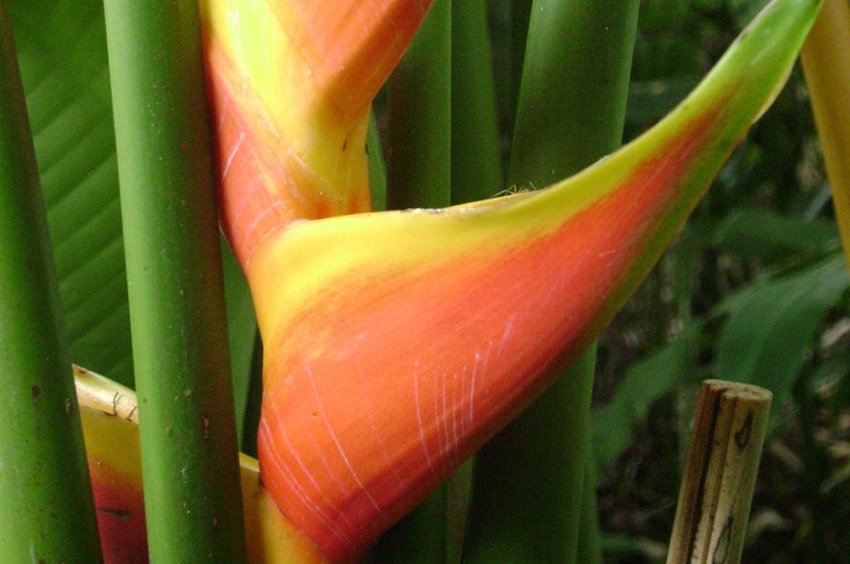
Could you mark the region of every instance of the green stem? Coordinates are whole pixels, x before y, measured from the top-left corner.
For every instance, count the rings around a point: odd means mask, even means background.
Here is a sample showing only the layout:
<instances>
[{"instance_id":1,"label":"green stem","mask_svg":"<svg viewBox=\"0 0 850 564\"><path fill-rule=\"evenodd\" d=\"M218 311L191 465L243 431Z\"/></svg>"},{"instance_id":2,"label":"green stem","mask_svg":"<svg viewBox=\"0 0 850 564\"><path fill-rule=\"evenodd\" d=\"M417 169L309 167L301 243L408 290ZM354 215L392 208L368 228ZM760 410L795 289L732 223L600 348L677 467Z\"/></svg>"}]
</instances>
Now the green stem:
<instances>
[{"instance_id":1,"label":"green stem","mask_svg":"<svg viewBox=\"0 0 850 564\"><path fill-rule=\"evenodd\" d=\"M0 0L0 173L0 313L0 411L3 423L0 427L0 548L0 562L97 562L100 558L97 531L69 354L43 200L10 23L4 2Z\"/></svg>"},{"instance_id":2,"label":"green stem","mask_svg":"<svg viewBox=\"0 0 850 564\"><path fill-rule=\"evenodd\" d=\"M605 3L589 0L536 0L532 7L508 182L523 187L542 187L576 172L618 147L622 136L629 73L637 21L638 0ZM589 415L595 352L594 345L526 412L482 450L477 459L468 553L468 562L548 561L571 562L576 558L586 462L590 419Z\"/></svg>"},{"instance_id":3,"label":"green stem","mask_svg":"<svg viewBox=\"0 0 850 564\"><path fill-rule=\"evenodd\" d=\"M499 193L503 185L496 104L496 96L492 65L493 56L488 28L487 3L483 0L467 0L452 3L451 56L451 202L457 204L485 199ZM462 558L474 464L471 459L447 481L447 504L446 563L451 564L461 563Z\"/></svg>"},{"instance_id":4,"label":"green stem","mask_svg":"<svg viewBox=\"0 0 850 564\"><path fill-rule=\"evenodd\" d=\"M388 209L423 208L441 208L451 204L452 128L452 103L451 94L452 0L436 0L415 38L389 82L389 118L386 203ZM433 563L445 562L446 554L447 487L444 483L380 539L372 554L378 562Z\"/></svg>"},{"instance_id":5,"label":"green stem","mask_svg":"<svg viewBox=\"0 0 850 564\"><path fill-rule=\"evenodd\" d=\"M247 414L259 411L259 406L248 405L251 400L259 399L251 394L255 385L261 376L255 368L254 355L259 339L255 314L249 288L237 260L226 241L222 238L221 245L223 277L224 283L229 345L233 386L236 427L237 438L243 439L240 449L245 452L256 451L255 444L244 444L244 438L256 437L256 429L245 429L250 419Z\"/></svg>"},{"instance_id":6,"label":"green stem","mask_svg":"<svg viewBox=\"0 0 850 564\"><path fill-rule=\"evenodd\" d=\"M387 145L387 209L444 207L450 204L451 154L451 0L436 0L415 38L389 82L389 127Z\"/></svg>"},{"instance_id":7,"label":"green stem","mask_svg":"<svg viewBox=\"0 0 850 564\"><path fill-rule=\"evenodd\" d=\"M382 211L386 210L386 196L387 192L386 179L386 165L383 154L383 146L381 141L376 118L373 112L370 116L369 126L367 136L367 148L369 172L369 178L372 201L372 209L375 211Z\"/></svg>"},{"instance_id":8,"label":"green stem","mask_svg":"<svg viewBox=\"0 0 850 564\"><path fill-rule=\"evenodd\" d=\"M584 564L599 564L603 563L598 516L596 490L597 481L595 460L592 449L592 438L589 434L585 434L587 444L585 448L585 468L582 487L581 514L581 520L579 524L576 562Z\"/></svg>"},{"instance_id":9,"label":"green stem","mask_svg":"<svg viewBox=\"0 0 850 564\"><path fill-rule=\"evenodd\" d=\"M114 106L135 366L140 408L140 433L150 554L152 562L238 562L244 560L244 535L219 241L201 53L197 3L192 0L130 2L114 0L106 3L107 34Z\"/></svg>"},{"instance_id":10,"label":"green stem","mask_svg":"<svg viewBox=\"0 0 850 564\"><path fill-rule=\"evenodd\" d=\"M593 372L595 358L593 354L584 354L563 376L557 385L543 396L525 413L479 452L477 459L465 562L573 562L577 553L580 510L585 464L585 435L590 425L589 413L592 379L585 376ZM539 433L532 439L528 434L536 429ZM570 411L586 407L579 413Z\"/></svg>"},{"instance_id":11,"label":"green stem","mask_svg":"<svg viewBox=\"0 0 850 564\"><path fill-rule=\"evenodd\" d=\"M453 204L457 204L481 200L494 196L504 187L501 169L495 91L492 67L492 53L487 24L487 3L483 0L465 0L452 3L451 107L451 199Z\"/></svg>"},{"instance_id":12,"label":"green stem","mask_svg":"<svg viewBox=\"0 0 850 564\"><path fill-rule=\"evenodd\" d=\"M240 436L241 442L240 451L255 458L258 456L257 447L258 434L261 418L262 390L262 367L263 349L259 331L255 329L253 342L254 346L251 361L250 371L251 375L246 398L245 409L242 415L242 428Z\"/></svg>"},{"instance_id":13,"label":"green stem","mask_svg":"<svg viewBox=\"0 0 850 564\"><path fill-rule=\"evenodd\" d=\"M616 149L621 143L633 46L636 32L638 1L630 0L613 4L581 0L566 2L555 0L536 0L533 5L509 172L509 182L540 187L571 175Z\"/></svg>"},{"instance_id":14,"label":"green stem","mask_svg":"<svg viewBox=\"0 0 850 564\"><path fill-rule=\"evenodd\" d=\"M522 80L525 55L533 0L510 0L511 33L510 38L511 47L510 80L510 109L515 121L517 117L517 111ZM513 134L514 123L512 121L510 130Z\"/></svg>"}]
</instances>

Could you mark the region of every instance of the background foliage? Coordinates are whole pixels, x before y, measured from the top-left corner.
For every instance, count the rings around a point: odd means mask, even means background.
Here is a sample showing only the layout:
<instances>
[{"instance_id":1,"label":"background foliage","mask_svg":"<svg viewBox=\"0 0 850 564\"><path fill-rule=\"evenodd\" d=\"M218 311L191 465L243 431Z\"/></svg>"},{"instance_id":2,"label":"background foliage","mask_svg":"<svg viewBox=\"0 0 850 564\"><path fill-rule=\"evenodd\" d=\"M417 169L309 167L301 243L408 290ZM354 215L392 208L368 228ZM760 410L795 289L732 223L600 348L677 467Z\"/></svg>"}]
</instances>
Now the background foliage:
<instances>
[{"instance_id":1,"label":"background foliage","mask_svg":"<svg viewBox=\"0 0 850 564\"><path fill-rule=\"evenodd\" d=\"M678 240L601 340L595 395L595 450L600 472L600 514L608 556L613 561L655 561L662 558L677 495L679 469L687 439L696 382L708 377L750 382L772 389L776 399L754 502L745 562L847 562L850 543L847 532L850 419L847 401L850 390L850 324L846 312L847 271L842 256L802 73L797 68L777 101L733 155ZM647 0L642 2L627 116L627 136L636 135L661 116L690 89L764 1L754 0Z\"/></svg>"}]
</instances>

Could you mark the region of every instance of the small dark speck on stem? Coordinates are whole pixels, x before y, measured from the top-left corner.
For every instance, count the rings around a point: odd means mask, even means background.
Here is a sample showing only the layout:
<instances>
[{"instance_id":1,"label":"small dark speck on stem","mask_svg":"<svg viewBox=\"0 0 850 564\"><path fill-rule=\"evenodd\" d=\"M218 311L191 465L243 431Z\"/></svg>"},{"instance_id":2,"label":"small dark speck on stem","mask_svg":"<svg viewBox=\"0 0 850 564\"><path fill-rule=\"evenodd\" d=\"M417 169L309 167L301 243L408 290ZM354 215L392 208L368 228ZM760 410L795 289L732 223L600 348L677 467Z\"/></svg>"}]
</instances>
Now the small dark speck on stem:
<instances>
[{"instance_id":1,"label":"small dark speck on stem","mask_svg":"<svg viewBox=\"0 0 850 564\"><path fill-rule=\"evenodd\" d=\"M70 398L65 398L64 402L65 414L69 416L73 414L74 410L73 403Z\"/></svg>"},{"instance_id":2,"label":"small dark speck on stem","mask_svg":"<svg viewBox=\"0 0 850 564\"><path fill-rule=\"evenodd\" d=\"M210 421L208 417L204 415L203 420L203 439L205 442L208 441L209 437L209 433Z\"/></svg>"},{"instance_id":3,"label":"small dark speck on stem","mask_svg":"<svg viewBox=\"0 0 850 564\"><path fill-rule=\"evenodd\" d=\"M731 535L733 519L729 518L723 528L720 539L718 540L712 560L713 564L723 564L727 561L730 554L729 550L729 546L731 539Z\"/></svg>"},{"instance_id":4,"label":"small dark speck on stem","mask_svg":"<svg viewBox=\"0 0 850 564\"><path fill-rule=\"evenodd\" d=\"M41 391L39 386L35 385L31 387L31 393L32 401L33 405L37 407Z\"/></svg>"},{"instance_id":5,"label":"small dark speck on stem","mask_svg":"<svg viewBox=\"0 0 850 564\"><path fill-rule=\"evenodd\" d=\"M752 412L749 412L742 427L737 431L735 432L734 437L735 442L739 449L743 449L749 442L752 434L753 418Z\"/></svg>"}]
</instances>

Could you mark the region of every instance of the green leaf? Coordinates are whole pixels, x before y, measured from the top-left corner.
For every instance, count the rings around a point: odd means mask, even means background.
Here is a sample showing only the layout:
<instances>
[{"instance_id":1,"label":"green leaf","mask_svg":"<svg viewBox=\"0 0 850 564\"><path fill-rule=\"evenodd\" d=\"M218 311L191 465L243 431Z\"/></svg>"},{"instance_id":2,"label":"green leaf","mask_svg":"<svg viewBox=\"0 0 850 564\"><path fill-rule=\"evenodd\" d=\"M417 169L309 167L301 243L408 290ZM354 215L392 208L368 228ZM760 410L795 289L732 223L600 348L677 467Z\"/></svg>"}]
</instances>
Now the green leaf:
<instances>
[{"instance_id":1,"label":"green leaf","mask_svg":"<svg viewBox=\"0 0 850 564\"><path fill-rule=\"evenodd\" d=\"M227 243L222 238L222 260L229 344L231 355L231 364L237 432L237 436L242 442L246 421L246 413L254 408L248 406L252 381L260 376L255 369L254 356L258 338L257 323L249 288L242 271Z\"/></svg>"},{"instance_id":2,"label":"green leaf","mask_svg":"<svg viewBox=\"0 0 850 564\"><path fill-rule=\"evenodd\" d=\"M126 281L118 190L110 91L102 4L97 2L31 0L12 2L10 7L41 177L46 202L71 350L72 360L129 386L133 380Z\"/></svg>"},{"instance_id":3,"label":"green leaf","mask_svg":"<svg viewBox=\"0 0 850 564\"><path fill-rule=\"evenodd\" d=\"M720 306L719 311L730 314L719 336L713 368L716 378L751 383L770 389L775 394L775 404L780 405L785 400L815 338L819 327L826 314L835 304L847 287L848 276L842 255L834 255L810 267L781 277L760 282L727 298Z\"/></svg>"},{"instance_id":4,"label":"green leaf","mask_svg":"<svg viewBox=\"0 0 850 564\"><path fill-rule=\"evenodd\" d=\"M712 236L713 242L716 246L736 253L744 257L756 257L772 261L786 258L791 254L822 251L839 243L839 236L835 223L823 220L809 220L783 217L769 211L743 208L734 211L718 224Z\"/></svg>"},{"instance_id":5,"label":"green leaf","mask_svg":"<svg viewBox=\"0 0 850 564\"><path fill-rule=\"evenodd\" d=\"M593 411L593 443L597 466L600 471L608 467L632 440L634 425L644 420L652 403L665 394L671 391L679 384L693 378L695 372L694 355L702 329L700 324L694 323L685 329L668 344L634 365L628 370L609 403Z\"/></svg>"},{"instance_id":6,"label":"green leaf","mask_svg":"<svg viewBox=\"0 0 850 564\"><path fill-rule=\"evenodd\" d=\"M372 201L372 209L376 211L382 211L386 210L386 165L383 154L383 148L374 111L370 116L369 127L367 137L367 148L369 171L369 178Z\"/></svg>"},{"instance_id":7,"label":"green leaf","mask_svg":"<svg viewBox=\"0 0 850 564\"><path fill-rule=\"evenodd\" d=\"M117 166L102 3L80 3L69 0L35 0L26 2L12 2L10 6L48 216L73 361L133 388L133 369L124 252L118 188ZM240 271L230 268L225 251L225 273L234 381L240 425L255 338L255 323L247 287Z\"/></svg>"},{"instance_id":8,"label":"green leaf","mask_svg":"<svg viewBox=\"0 0 850 564\"><path fill-rule=\"evenodd\" d=\"M44 205L13 38L5 1L0 0L0 210L0 375L2 423L0 427L0 494L0 562L92 562L100 560L96 523L68 349Z\"/></svg>"}]
</instances>

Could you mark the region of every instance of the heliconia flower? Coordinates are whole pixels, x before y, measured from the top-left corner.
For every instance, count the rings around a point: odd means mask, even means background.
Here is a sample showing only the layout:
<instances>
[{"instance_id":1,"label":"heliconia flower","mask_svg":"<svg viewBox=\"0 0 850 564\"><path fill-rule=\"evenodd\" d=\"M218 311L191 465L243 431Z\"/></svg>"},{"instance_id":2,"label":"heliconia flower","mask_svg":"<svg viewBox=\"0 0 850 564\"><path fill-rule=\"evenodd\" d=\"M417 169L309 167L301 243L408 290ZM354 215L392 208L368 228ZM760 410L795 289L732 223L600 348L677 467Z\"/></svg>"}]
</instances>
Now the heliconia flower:
<instances>
[{"instance_id":1,"label":"heliconia flower","mask_svg":"<svg viewBox=\"0 0 850 564\"><path fill-rule=\"evenodd\" d=\"M548 188L446 209L357 214L313 219L366 209L359 197L334 199L362 181L365 168L361 121L353 149L339 138L362 96L353 94L349 112L326 101L347 105L325 67L315 84L303 68L321 66L312 50L325 47L337 56L343 41L368 45L379 24L364 19L359 42L348 28L334 40L338 14L357 2L323 2L319 8L304 0L254 16L243 2L211 2L206 14L210 76L219 129L225 229L242 262L251 287L264 344L264 392L259 447L262 480L282 512L332 560L355 557L553 382L554 368L573 359L604 328L680 228L737 142L778 93L818 8L820 0L775 0L743 33L701 85L663 121L630 145L577 175ZM338 68L354 92L375 90L374 75L347 73ZM265 56L271 67L260 72L254 44L280 51ZM380 59L375 75L384 76L395 53ZM317 39L302 50L298 43L309 28ZM399 2L368 2L379 13ZM339 155L349 150L363 163L353 164ZM321 213L305 209L313 201L324 201ZM238 179L232 177L238 156L244 154ZM317 189L316 177L330 182ZM243 153L250 138L251 154ZM347 171L335 178L329 171Z\"/></svg>"},{"instance_id":2,"label":"heliconia flower","mask_svg":"<svg viewBox=\"0 0 850 564\"><path fill-rule=\"evenodd\" d=\"M135 392L83 368L73 367L83 426L86 449L103 555L105 564L142 564L148 562L148 555L139 443L138 414ZM248 561L255 564L296 562L307 564L318 564L327 561L313 543L290 524L278 510L267 492L260 485L258 462L251 457L240 455L241 481Z\"/></svg>"},{"instance_id":3,"label":"heliconia flower","mask_svg":"<svg viewBox=\"0 0 850 564\"><path fill-rule=\"evenodd\" d=\"M370 210L370 199L365 142L370 102L397 63L433 0L337 0L284 2L276 0L203 0L201 4L211 99L217 124L221 187L220 206L224 230L242 264L248 263L255 246L295 219L313 219Z\"/></svg>"}]
</instances>

